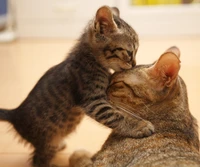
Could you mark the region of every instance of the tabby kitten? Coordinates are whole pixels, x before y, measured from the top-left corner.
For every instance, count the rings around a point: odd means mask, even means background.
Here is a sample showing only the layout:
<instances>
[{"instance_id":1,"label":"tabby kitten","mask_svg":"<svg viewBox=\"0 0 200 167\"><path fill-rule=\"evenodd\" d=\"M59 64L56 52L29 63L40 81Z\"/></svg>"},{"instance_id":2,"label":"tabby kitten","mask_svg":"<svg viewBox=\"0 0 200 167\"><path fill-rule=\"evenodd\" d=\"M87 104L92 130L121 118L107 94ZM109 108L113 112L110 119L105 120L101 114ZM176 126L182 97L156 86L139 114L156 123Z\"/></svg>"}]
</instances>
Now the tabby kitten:
<instances>
[{"instance_id":1,"label":"tabby kitten","mask_svg":"<svg viewBox=\"0 0 200 167\"><path fill-rule=\"evenodd\" d=\"M138 47L138 37L135 31L124 21L119 16L119 12L117 8L111 8L107 6L103 6L97 10L95 18L90 22L78 42L64 61L48 70L42 77L27 97L18 108L12 110L0 109L0 120L7 121L11 123L16 131L20 134L23 139L32 144L35 149L33 155L33 165L39 167L49 167L52 159L57 151L64 147L63 142L64 137L73 131L82 118L84 113L106 126L115 130L125 136L138 137L142 135L151 135L153 128L152 124L146 121L142 121L140 128L133 129L134 125L130 125L129 130L124 130L127 125L123 115L118 112L107 100L106 91L109 81L110 73L109 68L119 71L132 68L135 64L135 57Z\"/></svg>"},{"instance_id":2,"label":"tabby kitten","mask_svg":"<svg viewBox=\"0 0 200 167\"><path fill-rule=\"evenodd\" d=\"M152 65L141 65L129 70L117 73L113 77L108 92L108 96L113 103L124 111L130 111L147 120L151 121L155 127L155 133L150 137L137 139L125 137L118 134L113 131L110 135L100 151L95 154L91 159L88 153L83 151L78 151L73 154L70 159L70 167L200 167L200 161L199 144L198 129L196 119L191 114L189 110L186 86L184 82L178 74L180 68L179 51L177 47L172 47L158 59L156 63Z\"/></svg>"}]
</instances>

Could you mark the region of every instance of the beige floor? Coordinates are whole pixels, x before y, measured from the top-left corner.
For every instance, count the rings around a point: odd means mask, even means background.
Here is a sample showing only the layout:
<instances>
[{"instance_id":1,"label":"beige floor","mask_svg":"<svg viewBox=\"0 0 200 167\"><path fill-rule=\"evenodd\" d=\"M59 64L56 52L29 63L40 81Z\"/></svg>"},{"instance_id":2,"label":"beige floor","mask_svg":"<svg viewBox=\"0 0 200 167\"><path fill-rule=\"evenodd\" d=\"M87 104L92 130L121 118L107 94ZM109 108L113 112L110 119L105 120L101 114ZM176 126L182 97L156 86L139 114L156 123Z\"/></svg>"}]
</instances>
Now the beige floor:
<instances>
[{"instance_id":1,"label":"beige floor","mask_svg":"<svg viewBox=\"0 0 200 167\"><path fill-rule=\"evenodd\" d=\"M44 72L50 67L58 63L64 59L67 53L73 45L75 41L63 40L43 40L21 40L7 44L0 44L0 107L5 108L12 108L17 107ZM145 63L151 63L159 57L159 55L172 45L176 45L180 48L182 53L181 57L182 65L180 74L184 79L188 87L189 100L191 112L200 121L200 114L199 110L200 104L200 38L184 38L162 39L141 39L139 51L137 55L138 64ZM66 166L67 162L67 157L75 150L84 148L94 153L100 148L110 131L107 129L90 120L90 118L85 118L75 133L74 133L67 139L68 148L57 155L57 163ZM29 167L27 160L32 149L28 147L24 147L23 144L18 143L18 140L14 138L15 135L13 131L8 132L9 128L9 124L0 122L0 167Z\"/></svg>"}]
</instances>

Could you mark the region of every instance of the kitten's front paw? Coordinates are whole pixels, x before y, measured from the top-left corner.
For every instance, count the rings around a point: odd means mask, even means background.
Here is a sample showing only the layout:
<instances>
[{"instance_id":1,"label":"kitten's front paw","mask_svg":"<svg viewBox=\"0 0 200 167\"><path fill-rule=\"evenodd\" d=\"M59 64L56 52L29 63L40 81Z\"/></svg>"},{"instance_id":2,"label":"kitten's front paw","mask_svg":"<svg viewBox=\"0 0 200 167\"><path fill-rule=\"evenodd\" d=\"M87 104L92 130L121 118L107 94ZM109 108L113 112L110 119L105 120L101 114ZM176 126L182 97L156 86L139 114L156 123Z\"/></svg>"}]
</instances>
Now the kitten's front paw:
<instances>
[{"instance_id":1,"label":"kitten's front paw","mask_svg":"<svg viewBox=\"0 0 200 167\"><path fill-rule=\"evenodd\" d=\"M142 120L143 121L139 121L136 127L135 129L134 127L133 136L137 138L147 137L153 134L155 130L153 124L151 122Z\"/></svg>"},{"instance_id":2,"label":"kitten's front paw","mask_svg":"<svg viewBox=\"0 0 200 167\"><path fill-rule=\"evenodd\" d=\"M82 150L78 150L76 151L70 156L69 161L69 167L80 167L80 165L83 166L87 166L91 164L92 164L91 158L90 160L91 155L88 151Z\"/></svg>"}]
</instances>

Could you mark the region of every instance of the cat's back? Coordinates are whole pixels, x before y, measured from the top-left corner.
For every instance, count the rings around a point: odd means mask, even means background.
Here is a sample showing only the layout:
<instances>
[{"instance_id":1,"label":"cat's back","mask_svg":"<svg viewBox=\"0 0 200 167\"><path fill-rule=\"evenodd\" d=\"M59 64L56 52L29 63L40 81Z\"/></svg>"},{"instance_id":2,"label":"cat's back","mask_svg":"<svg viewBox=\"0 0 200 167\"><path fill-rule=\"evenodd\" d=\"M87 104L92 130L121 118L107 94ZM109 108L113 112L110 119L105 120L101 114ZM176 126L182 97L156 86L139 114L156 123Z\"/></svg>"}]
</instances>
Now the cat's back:
<instances>
[{"instance_id":1,"label":"cat's back","mask_svg":"<svg viewBox=\"0 0 200 167\"><path fill-rule=\"evenodd\" d=\"M199 152L196 148L192 147L186 142L183 140L175 138L177 137L171 138L169 138L163 135L154 135L151 140L147 138L145 142L143 144L142 141L137 144L141 144L141 148L139 148L138 152L135 152L136 158L134 158L128 166L129 167L142 167L146 166L153 167L187 167L195 167L200 166L200 156Z\"/></svg>"},{"instance_id":2,"label":"cat's back","mask_svg":"<svg viewBox=\"0 0 200 167\"><path fill-rule=\"evenodd\" d=\"M108 156L111 151L115 153L116 161L123 161L124 167L180 167L200 167L200 156L198 148L193 147L186 141L178 137L174 134L155 134L149 137L141 139L123 138L115 134L111 134L107 141L103 147L106 148L103 156Z\"/></svg>"}]
</instances>

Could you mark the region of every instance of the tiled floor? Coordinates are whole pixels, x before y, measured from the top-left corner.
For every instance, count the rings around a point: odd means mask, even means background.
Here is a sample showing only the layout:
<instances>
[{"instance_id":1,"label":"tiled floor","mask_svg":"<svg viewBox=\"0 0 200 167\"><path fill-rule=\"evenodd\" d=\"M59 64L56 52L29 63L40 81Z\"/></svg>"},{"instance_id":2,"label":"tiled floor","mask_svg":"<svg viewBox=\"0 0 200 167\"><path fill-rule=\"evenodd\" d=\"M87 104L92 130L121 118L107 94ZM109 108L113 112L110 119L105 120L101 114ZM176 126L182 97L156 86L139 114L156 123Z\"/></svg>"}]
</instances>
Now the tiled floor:
<instances>
[{"instance_id":1,"label":"tiled floor","mask_svg":"<svg viewBox=\"0 0 200 167\"><path fill-rule=\"evenodd\" d=\"M75 42L66 40L30 40L20 40L12 43L4 44L0 44L0 107L5 108L12 108L17 107L37 81L47 69L63 60L68 52ZM138 64L151 63L155 60L169 47L176 44L181 50L181 57L182 65L180 74L184 79L188 87L188 93L191 112L200 121L200 114L199 110L200 106L200 38L184 38L164 39L160 39L141 39L140 44L140 48L137 55ZM111 131L99 125L88 117L86 117L79 127L76 132L71 135L67 140L67 149L58 154L56 159L56 163L66 167L67 164L67 157L75 150L85 148L93 153L99 149L109 133ZM12 130L8 131L11 127L6 123L0 121L0 167L29 167L28 159L32 149L18 142L18 138Z\"/></svg>"}]
</instances>

